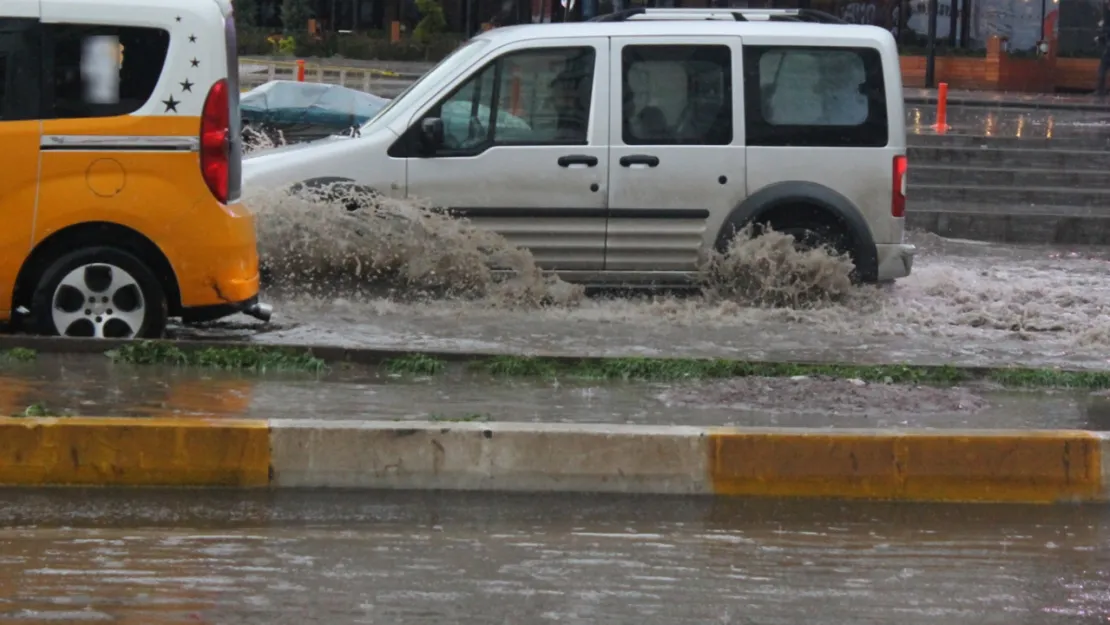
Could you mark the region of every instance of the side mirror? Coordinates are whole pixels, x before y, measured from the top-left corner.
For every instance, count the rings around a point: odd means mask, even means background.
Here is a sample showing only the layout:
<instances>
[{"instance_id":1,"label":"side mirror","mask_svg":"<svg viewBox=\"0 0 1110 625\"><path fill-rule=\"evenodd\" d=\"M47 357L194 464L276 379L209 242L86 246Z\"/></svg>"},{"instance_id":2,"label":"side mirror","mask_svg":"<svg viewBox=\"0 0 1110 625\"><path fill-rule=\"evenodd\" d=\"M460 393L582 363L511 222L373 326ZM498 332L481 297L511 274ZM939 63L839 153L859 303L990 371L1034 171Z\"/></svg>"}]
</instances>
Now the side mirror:
<instances>
[{"instance_id":1,"label":"side mirror","mask_svg":"<svg viewBox=\"0 0 1110 625\"><path fill-rule=\"evenodd\" d=\"M441 118L426 118L420 121L420 131L419 136L421 146L425 152L429 153L433 152L443 145L444 141L444 125Z\"/></svg>"}]
</instances>

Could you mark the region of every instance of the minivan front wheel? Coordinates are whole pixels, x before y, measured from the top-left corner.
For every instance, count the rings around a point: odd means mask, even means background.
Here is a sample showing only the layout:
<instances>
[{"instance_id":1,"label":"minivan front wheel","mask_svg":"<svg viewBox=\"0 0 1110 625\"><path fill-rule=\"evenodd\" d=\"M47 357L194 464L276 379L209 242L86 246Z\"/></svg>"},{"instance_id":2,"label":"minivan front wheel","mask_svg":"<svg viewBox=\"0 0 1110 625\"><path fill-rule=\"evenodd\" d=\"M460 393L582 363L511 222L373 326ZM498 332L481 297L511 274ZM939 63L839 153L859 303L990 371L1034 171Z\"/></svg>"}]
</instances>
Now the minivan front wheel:
<instances>
[{"instance_id":1,"label":"minivan front wheel","mask_svg":"<svg viewBox=\"0 0 1110 625\"><path fill-rule=\"evenodd\" d=\"M51 263L43 273L36 286L31 303L31 327L37 334L95 338L160 338L164 333L168 315L168 305L163 288L151 270L141 260L129 253L112 247L89 247L72 252Z\"/></svg>"}]
</instances>

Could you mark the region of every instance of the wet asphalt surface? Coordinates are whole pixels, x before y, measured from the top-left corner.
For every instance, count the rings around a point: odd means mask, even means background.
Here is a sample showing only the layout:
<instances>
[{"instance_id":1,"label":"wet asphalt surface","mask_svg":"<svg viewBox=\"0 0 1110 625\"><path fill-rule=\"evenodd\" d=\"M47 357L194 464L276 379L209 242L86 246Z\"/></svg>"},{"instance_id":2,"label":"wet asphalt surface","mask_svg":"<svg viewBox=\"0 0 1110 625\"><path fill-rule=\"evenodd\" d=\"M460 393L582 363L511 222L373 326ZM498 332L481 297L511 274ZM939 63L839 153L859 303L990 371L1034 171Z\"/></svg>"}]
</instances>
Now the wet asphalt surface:
<instances>
[{"instance_id":1,"label":"wet asphalt surface","mask_svg":"<svg viewBox=\"0 0 1110 625\"><path fill-rule=\"evenodd\" d=\"M1110 558L1104 548L1110 532L1108 512L1092 507L940 506L605 497L503 496L428 493L253 492L0 491L0 622L107 622L144 624L455 623L463 625L520 623L739 624L964 624L1049 625L1105 622L1110 616Z\"/></svg>"},{"instance_id":2,"label":"wet asphalt surface","mask_svg":"<svg viewBox=\"0 0 1110 625\"><path fill-rule=\"evenodd\" d=\"M893 427L954 428L1110 429L1110 394L1063 390L1040 392L1003 389L983 384L952 388L873 383L836 379L751 378L663 383L603 382L574 379L495 378L458 369L434 377L392 375L378 369L338 367L321 376L310 374L247 374L169 367L116 365L106 357L42 355L34 363L0 366L0 415L19 415L35 404L56 415L198 417L281 419L416 420L466 420L518 422L843 428Z\"/></svg>"}]
</instances>

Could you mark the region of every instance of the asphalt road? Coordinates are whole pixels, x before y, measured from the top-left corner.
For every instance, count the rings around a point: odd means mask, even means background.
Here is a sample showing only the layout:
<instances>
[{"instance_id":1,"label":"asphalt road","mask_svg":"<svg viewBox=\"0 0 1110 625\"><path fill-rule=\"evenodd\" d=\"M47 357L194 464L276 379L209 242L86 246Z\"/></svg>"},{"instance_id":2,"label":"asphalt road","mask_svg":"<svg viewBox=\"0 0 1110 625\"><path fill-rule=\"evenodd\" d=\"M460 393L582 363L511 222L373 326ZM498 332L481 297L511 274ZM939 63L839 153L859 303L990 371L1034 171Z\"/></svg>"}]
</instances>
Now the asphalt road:
<instances>
[{"instance_id":1,"label":"asphalt road","mask_svg":"<svg viewBox=\"0 0 1110 625\"><path fill-rule=\"evenodd\" d=\"M1110 558L1104 549L1110 528L1106 512L1097 508L1055 507L879 505L616 498L500 496L385 493L273 493L25 491L0 494L0 622L100 622L163 624L444 623L501 625L507 623L824 624L899 623L1044 625L1106 622L1110 615Z\"/></svg>"}]
</instances>

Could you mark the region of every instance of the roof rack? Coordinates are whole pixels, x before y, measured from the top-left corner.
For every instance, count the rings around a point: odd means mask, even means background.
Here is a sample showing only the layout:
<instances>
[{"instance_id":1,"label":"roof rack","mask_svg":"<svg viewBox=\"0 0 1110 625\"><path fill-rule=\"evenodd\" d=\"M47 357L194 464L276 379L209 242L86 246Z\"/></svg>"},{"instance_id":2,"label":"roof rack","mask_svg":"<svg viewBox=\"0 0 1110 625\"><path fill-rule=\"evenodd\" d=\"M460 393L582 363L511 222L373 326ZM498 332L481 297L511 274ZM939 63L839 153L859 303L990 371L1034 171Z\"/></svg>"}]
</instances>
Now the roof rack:
<instances>
[{"instance_id":1,"label":"roof rack","mask_svg":"<svg viewBox=\"0 0 1110 625\"><path fill-rule=\"evenodd\" d=\"M769 21L792 21L843 24L847 23L834 15L821 11L809 9L743 9L721 8L697 9L667 8L653 8L637 7L594 17L587 21L600 22L624 22L641 15L645 17L657 19L689 19L696 20L731 19L735 21L752 21L749 17L762 18Z\"/></svg>"}]
</instances>

